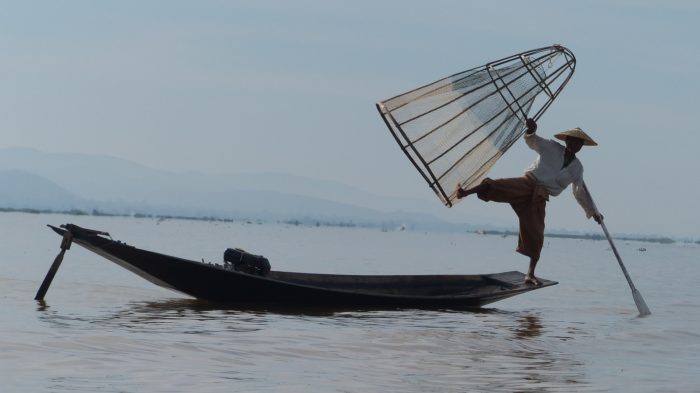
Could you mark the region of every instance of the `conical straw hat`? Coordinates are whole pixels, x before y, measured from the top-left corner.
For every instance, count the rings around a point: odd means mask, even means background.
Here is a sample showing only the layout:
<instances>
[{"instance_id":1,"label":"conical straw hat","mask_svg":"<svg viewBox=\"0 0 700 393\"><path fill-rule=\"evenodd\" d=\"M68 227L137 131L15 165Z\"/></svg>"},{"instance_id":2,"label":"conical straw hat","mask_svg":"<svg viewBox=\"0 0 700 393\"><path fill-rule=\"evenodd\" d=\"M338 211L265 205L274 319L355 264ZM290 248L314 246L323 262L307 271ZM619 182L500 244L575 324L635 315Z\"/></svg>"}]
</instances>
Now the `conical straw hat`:
<instances>
[{"instance_id":1,"label":"conical straw hat","mask_svg":"<svg viewBox=\"0 0 700 393\"><path fill-rule=\"evenodd\" d=\"M596 142L580 128L577 127L555 134L554 137L560 140L565 141L567 137L573 137L581 139L584 141L584 145L589 146L597 146Z\"/></svg>"}]
</instances>

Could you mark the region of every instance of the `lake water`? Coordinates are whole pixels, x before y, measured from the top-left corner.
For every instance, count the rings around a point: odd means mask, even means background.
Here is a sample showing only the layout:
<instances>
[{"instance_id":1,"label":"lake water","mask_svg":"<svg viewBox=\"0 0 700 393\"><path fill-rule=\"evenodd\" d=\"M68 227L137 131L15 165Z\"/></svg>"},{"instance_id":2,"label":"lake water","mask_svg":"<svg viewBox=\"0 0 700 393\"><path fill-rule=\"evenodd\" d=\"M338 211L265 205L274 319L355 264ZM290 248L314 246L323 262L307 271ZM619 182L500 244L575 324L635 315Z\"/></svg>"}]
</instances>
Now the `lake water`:
<instances>
[{"instance_id":1,"label":"lake water","mask_svg":"<svg viewBox=\"0 0 700 393\"><path fill-rule=\"evenodd\" d=\"M224 248L236 246L268 257L276 270L357 274L472 274L526 269L527 260L514 252L515 237L318 227L141 219L0 213L1 246L0 256L0 392L550 392L700 392L700 245L617 242L622 258L653 314L639 318L628 286L606 241L546 239L538 274L561 284L498 302L480 312L441 310L266 311L216 308L156 286L75 244L68 252L42 305L32 299L59 249L60 239L44 225L71 223L110 232L114 238L142 248L198 260L221 261Z\"/></svg>"}]
</instances>

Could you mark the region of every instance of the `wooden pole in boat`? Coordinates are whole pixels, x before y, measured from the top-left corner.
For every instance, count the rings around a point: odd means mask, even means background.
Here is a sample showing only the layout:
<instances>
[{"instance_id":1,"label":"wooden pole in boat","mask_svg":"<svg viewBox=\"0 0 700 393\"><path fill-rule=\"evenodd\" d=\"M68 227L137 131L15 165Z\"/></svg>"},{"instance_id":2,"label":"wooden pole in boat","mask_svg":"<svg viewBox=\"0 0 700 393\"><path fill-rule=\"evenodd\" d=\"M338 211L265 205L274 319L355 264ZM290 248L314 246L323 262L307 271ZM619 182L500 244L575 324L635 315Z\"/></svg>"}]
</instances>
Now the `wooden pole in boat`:
<instances>
[{"instance_id":1,"label":"wooden pole in boat","mask_svg":"<svg viewBox=\"0 0 700 393\"><path fill-rule=\"evenodd\" d=\"M72 242L73 234L68 230L64 232L63 238L61 244L61 250L55 259L45 277L35 297L35 300L43 300L46 293L47 292L56 273L61 264L66 250L70 249Z\"/></svg>"},{"instance_id":2,"label":"wooden pole in boat","mask_svg":"<svg viewBox=\"0 0 700 393\"><path fill-rule=\"evenodd\" d=\"M633 283L624 264L623 263L614 243L611 236L608 231L604 221L601 220L600 224L608 240L626 279L631 289L634 300L640 315L643 316L651 314L649 309L640 292L636 288ZM584 182L583 186L595 209L595 203Z\"/></svg>"}]
</instances>

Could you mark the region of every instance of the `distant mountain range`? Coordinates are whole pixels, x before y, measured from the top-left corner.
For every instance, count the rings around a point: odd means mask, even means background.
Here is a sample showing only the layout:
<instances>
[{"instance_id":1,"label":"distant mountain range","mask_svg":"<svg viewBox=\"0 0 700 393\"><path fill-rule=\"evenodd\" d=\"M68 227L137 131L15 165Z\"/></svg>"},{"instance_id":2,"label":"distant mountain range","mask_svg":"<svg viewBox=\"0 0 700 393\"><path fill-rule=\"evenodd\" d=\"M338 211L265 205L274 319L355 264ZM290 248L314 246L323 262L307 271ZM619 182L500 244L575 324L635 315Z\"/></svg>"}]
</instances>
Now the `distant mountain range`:
<instances>
[{"instance_id":1,"label":"distant mountain range","mask_svg":"<svg viewBox=\"0 0 700 393\"><path fill-rule=\"evenodd\" d=\"M75 209L90 212L94 210L115 214L142 214L243 219L319 221L332 223L341 222L372 226L404 226L422 229L463 230L476 228L463 224L452 222L444 217L446 209L435 202L375 195L340 183L290 175L268 173L252 174L211 175L195 173L174 173L152 169L126 160L106 156L64 153L48 153L26 148L0 149L0 208L67 210Z\"/></svg>"},{"instance_id":2,"label":"distant mountain range","mask_svg":"<svg viewBox=\"0 0 700 393\"><path fill-rule=\"evenodd\" d=\"M80 198L56 184L43 177L27 172L16 170L0 170L0 207L11 208L25 208L67 210L88 205L88 201Z\"/></svg>"}]
</instances>

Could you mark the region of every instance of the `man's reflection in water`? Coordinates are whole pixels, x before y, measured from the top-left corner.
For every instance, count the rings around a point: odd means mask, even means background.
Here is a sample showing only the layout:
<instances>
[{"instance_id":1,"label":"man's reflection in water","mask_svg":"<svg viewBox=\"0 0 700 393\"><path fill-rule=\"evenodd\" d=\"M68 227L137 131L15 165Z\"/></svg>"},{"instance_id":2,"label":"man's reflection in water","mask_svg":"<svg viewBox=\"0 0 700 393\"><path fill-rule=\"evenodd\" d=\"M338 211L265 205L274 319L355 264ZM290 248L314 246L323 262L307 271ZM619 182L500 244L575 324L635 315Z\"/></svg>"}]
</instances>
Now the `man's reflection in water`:
<instances>
[{"instance_id":1,"label":"man's reflection in water","mask_svg":"<svg viewBox=\"0 0 700 393\"><path fill-rule=\"evenodd\" d=\"M519 325L515 330L515 337L519 339L527 339L539 337L542 333L543 326L542 325L539 317L535 316L524 316L518 320Z\"/></svg>"}]
</instances>

